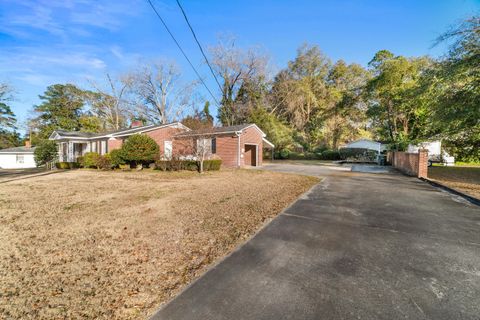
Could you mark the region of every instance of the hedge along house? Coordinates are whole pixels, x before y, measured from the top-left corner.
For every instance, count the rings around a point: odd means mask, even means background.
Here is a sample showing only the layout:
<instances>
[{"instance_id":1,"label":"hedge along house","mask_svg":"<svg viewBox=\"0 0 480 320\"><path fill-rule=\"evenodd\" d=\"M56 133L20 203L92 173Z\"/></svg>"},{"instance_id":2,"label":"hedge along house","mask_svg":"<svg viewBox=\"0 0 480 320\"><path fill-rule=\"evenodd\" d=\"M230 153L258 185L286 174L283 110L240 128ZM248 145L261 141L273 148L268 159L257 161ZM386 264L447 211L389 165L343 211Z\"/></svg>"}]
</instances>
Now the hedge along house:
<instances>
[{"instance_id":1,"label":"hedge along house","mask_svg":"<svg viewBox=\"0 0 480 320\"><path fill-rule=\"evenodd\" d=\"M268 148L273 149L274 145L266 139L265 133L255 124L240 125L225 127L217 127L206 129L182 132L174 136L173 151L175 155L182 156L189 156L195 154L195 149L200 139L208 139L207 145L211 145L210 150L211 157L216 157L222 159L222 166L228 167L261 166L263 161L263 148Z\"/></svg>"},{"instance_id":2,"label":"hedge along house","mask_svg":"<svg viewBox=\"0 0 480 320\"><path fill-rule=\"evenodd\" d=\"M69 131L57 130L52 133L49 139L57 142L58 146L58 154L60 162L75 162L81 156L88 152L96 152L102 155L107 153L112 150L121 148L124 141L130 136L134 134L145 134L154 139L159 146L161 156L168 158L172 156L173 146L173 136L182 132L191 130L179 122L157 125L138 126L138 123L134 122L130 128L111 132L101 133L89 133L76 131L70 132Z\"/></svg>"}]
</instances>

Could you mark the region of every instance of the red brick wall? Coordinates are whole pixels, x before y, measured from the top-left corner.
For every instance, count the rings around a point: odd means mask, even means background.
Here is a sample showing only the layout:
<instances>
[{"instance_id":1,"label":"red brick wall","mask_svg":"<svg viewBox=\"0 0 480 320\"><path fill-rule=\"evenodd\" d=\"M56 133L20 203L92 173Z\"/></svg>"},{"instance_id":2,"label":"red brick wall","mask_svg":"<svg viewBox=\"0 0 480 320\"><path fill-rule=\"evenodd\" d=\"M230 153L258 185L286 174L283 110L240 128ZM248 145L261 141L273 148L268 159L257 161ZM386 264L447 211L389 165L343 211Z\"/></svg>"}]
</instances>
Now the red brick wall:
<instances>
[{"instance_id":1,"label":"red brick wall","mask_svg":"<svg viewBox=\"0 0 480 320\"><path fill-rule=\"evenodd\" d=\"M261 166L263 157L263 144L262 135L255 127L251 127L243 130L241 137L241 151L243 156L241 158L241 166L250 165L249 160L245 161L246 157L249 157L249 155L245 153L245 144L250 144L257 145L258 153L257 157L258 161L257 166Z\"/></svg>"},{"instance_id":2,"label":"red brick wall","mask_svg":"<svg viewBox=\"0 0 480 320\"><path fill-rule=\"evenodd\" d=\"M420 150L419 153L393 152L391 159L392 166L405 173L409 175L426 178L428 173L428 152L424 150Z\"/></svg>"},{"instance_id":3,"label":"red brick wall","mask_svg":"<svg viewBox=\"0 0 480 320\"><path fill-rule=\"evenodd\" d=\"M237 157L238 149L238 137L234 134L225 134L227 135L216 136L216 152L215 156L219 157L222 161L222 167L238 167ZM257 165L261 167L263 156L263 145L262 134L255 128L251 127L243 130L240 140L240 151L243 156L240 160L240 166L250 165L249 160L245 161L246 157L249 157L248 150L246 155L245 144L249 144L258 146ZM192 138L176 138L173 143L173 151L174 155L186 155L193 154L192 150L197 137Z\"/></svg>"},{"instance_id":4,"label":"red brick wall","mask_svg":"<svg viewBox=\"0 0 480 320\"><path fill-rule=\"evenodd\" d=\"M176 128L168 127L162 127L164 128L160 128L150 131L143 133L149 136L156 141L156 142L159 146L160 150L160 155L164 155L164 142L167 141L173 141L173 136L178 133L181 132L185 131L185 129Z\"/></svg>"},{"instance_id":5,"label":"red brick wall","mask_svg":"<svg viewBox=\"0 0 480 320\"><path fill-rule=\"evenodd\" d=\"M216 151L217 149L216 155L222 159L222 166L229 167L238 167L237 161L238 143L238 138L233 134L226 136L217 136L216 139L217 146Z\"/></svg>"},{"instance_id":6,"label":"red brick wall","mask_svg":"<svg viewBox=\"0 0 480 320\"><path fill-rule=\"evenodd\" d=\"M227 135L223 136L216 136L216 152L215 156L218 157L222 160L222 166L227 167L237 167L237 160L238 138L233 135ZM173 145L173 154L179 156L192 155L194 150L194 146L196 142L197 137L189 138L175 138Z\"/></svg>"},{"instance_id":7,"label":"red brick wall","mask_svg":"<svg viewBox=\"0 0 480 320\"><path fill-rule=\"evenodd\" d=\"M123 143L123 141L122 139L112 138L108 140L108 150L109 152L116 149L120 149Z\"/></svg>"}]
</instances>

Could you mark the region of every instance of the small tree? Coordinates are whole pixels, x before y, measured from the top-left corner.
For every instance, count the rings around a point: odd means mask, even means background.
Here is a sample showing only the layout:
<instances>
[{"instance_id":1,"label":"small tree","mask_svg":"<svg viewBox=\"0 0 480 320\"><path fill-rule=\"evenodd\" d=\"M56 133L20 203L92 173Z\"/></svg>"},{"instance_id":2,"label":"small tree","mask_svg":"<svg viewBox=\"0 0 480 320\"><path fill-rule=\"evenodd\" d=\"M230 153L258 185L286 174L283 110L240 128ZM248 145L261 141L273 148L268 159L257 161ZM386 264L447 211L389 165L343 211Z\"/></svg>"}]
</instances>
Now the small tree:
<instances>
[{"instance_id":1,"label":"small tree","mask_svg":"<svg viewBox=\"0 0 480 320\"><path fill-rule=\"evenodd\" d=\"M124 160L131 163L136 165L150 163L158 159L159 155L159 147L157 143L150 137L146 135L140 134L135 134L128 138L122 146L122 156Z\"/></svg>"},{"instance_id":2,"label":"small tree","mask_svg":"<svg viewBox=\"0 0 480 320\"><path fill-rule=\"evenodd\" d=\"M36 147L34 153L34 158L37 166L40 166L45 164L48 162L55 160L58 156L57 145L55 141L49 140L42 140Z\"/></svg>"},{"instance_id":3,"label":"small tree","mask_svg":"<svg viewBox=\"0 0 480 320\"><path fill-rule=\"evenodd\" d=\"M212 143L214 138L206 136L201 136L197 138L195 150L195 156L199 164L199 172L203 174L204 168L204 161L210 158L212 154Z\"/></svg>"}]
</instances>

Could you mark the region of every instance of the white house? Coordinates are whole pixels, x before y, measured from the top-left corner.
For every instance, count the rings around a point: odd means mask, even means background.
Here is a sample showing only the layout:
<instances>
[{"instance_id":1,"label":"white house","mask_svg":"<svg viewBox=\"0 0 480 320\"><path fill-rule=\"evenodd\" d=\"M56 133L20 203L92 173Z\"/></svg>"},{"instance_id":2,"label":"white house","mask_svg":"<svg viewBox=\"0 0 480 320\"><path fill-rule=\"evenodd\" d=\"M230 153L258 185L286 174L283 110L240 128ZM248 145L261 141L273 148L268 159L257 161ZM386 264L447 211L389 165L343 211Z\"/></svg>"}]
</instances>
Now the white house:
<instances>
[{"instance_id":1,"label":"white house","mask_svg":"<svg viewBox=\"0 0 480 320\"><path fill-rule=\"evenodd\" d=\"M387 145L382 143L378 141L374 141L369 139L361 139L354 141L342 146L342 148L359 148L372 150L376 151L380 153L385 150L386 150L387 146Z\"/></svg>"},{"instance_id":2,"label":"white house","mask_svg":"<svg viewBox=\"0 0 480 320\"><path fill-rule=\"evenodd\" d=\"M22 147L18 147L3 149L0 150L0 169L12 169L31 168L35 168L36 166L34 159L34 153L35 147L25 146Z\"/></svg>"}]
</instances>

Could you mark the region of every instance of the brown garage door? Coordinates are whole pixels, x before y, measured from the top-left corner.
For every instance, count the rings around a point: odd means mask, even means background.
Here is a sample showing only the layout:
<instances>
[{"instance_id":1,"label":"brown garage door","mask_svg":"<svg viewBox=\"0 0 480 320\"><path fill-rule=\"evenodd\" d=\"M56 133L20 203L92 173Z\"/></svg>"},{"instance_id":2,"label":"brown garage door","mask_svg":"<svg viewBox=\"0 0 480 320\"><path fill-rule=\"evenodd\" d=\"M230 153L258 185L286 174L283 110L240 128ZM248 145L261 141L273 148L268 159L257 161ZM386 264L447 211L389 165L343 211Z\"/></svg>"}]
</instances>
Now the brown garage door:
<instances>
[{"instance_id":1,"label":"brown garage door","mask_svg":"<svg viewBox=\"0 0 480 320\"><path fill-rule=\"evenodd\" d=\"M244 157L245 161L245 165L253 166L257 166L257 147L258 146L254 145L245 144L245 152Z\"/></svg>"}]
</instances>

